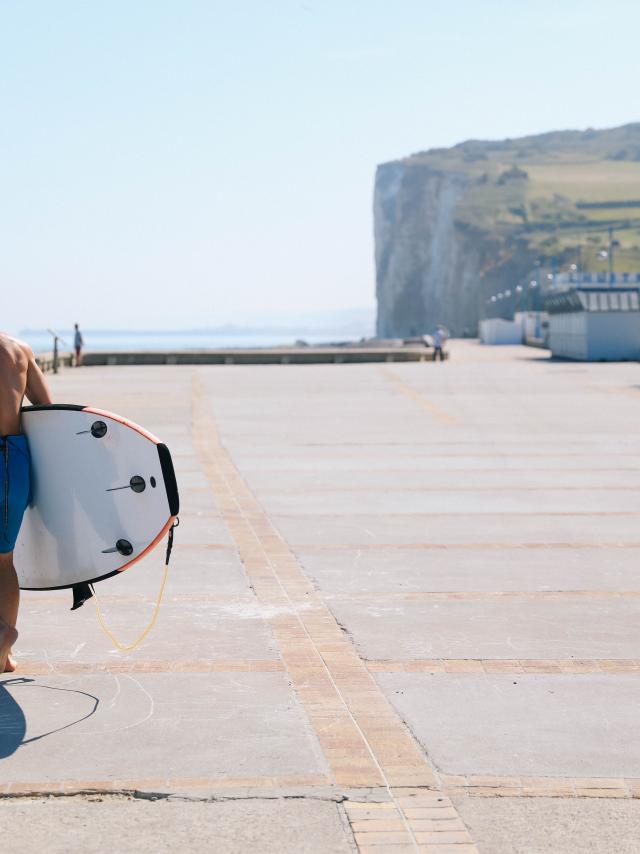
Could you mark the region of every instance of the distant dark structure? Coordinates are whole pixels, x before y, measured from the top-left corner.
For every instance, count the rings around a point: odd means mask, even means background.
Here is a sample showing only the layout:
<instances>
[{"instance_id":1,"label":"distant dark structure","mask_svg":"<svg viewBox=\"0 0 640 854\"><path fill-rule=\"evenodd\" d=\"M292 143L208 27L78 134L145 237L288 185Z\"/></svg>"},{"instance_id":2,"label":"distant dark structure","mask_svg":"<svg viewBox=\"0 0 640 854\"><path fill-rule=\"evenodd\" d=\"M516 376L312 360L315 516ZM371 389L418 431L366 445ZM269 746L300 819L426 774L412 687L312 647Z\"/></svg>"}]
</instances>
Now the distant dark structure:
<instances>
[{"instance_id":1,"label":"distant dark structure","mask_svg":"<svg viewBox=\"0 0 640 854\"><path fill-rule=\"evenodd\" d=\"M556 270L576 259L582 269L606 269L602 247L607 247L607 229L614 227L621 247L615 250L622 269L639 269L640 260L640 122L609 130L566 131L497 142L468 141L449 149L434 149L377 167L374 198L374 222L378 310L376 331L380 337L409 337L433 331L438 323L444 324L454 336L475 335L489 297L516 287L538 269Z\"/></svg>"}]
</instances>

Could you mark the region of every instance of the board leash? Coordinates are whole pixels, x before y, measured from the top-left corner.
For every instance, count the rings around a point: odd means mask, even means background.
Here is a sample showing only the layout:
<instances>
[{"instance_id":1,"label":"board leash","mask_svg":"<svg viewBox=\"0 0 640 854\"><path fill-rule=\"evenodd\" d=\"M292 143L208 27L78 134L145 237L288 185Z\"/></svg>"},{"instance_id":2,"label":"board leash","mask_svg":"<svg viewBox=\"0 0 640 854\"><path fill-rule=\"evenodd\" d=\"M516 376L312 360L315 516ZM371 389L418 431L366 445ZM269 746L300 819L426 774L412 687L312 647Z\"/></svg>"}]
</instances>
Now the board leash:
<instances>
[{"instance_id":1,"label":"board leash","mask_svg":"<svg viewBox=\"0 0 640 854\"><path fill-rule=\"evenodd\" d=\"M169 530L163 576L159 592L156 601L153 615L149 623L136 640L130 644L124 644L119 641L105 623L98 597L92 584L91 587L95 601L96 611L99 624L103 631L113 643L119 651L125 653L132 652L140 646L155 626L159 613L168 577L169 564L173 546L174 528L179 527L179 520L177 517Z\"/></svg>"}]
</instances>

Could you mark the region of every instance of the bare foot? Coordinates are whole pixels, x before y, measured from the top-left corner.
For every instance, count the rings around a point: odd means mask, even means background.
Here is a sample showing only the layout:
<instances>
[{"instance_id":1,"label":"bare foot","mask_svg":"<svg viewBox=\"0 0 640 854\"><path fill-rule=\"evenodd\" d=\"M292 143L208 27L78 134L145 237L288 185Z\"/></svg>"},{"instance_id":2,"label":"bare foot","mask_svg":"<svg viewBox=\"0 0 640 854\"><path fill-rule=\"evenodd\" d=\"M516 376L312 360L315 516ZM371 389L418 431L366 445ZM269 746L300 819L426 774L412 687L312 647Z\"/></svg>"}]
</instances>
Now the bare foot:
<instances>
[{"instance_id":1,"label":"bare foot","mask_svg":"<svg viewBox=\"0 0 640 854\"><path fill-rule=\"evenodd\" d=\"M0 618L0 672L13 672L15 669L15 663L10 654L11 649L18 637L17 631Z\"/></svg>"},{"instance_id":2,"label":"bare foot","mask_svg":"<svg viewBox=\"0 0 640 854\"><path fill-rule=\"evenodd\" d=\"M4 673L12 673L16 671L17 667L17 662L10 652L5 663Z\"/></svg>"}]
</instances>

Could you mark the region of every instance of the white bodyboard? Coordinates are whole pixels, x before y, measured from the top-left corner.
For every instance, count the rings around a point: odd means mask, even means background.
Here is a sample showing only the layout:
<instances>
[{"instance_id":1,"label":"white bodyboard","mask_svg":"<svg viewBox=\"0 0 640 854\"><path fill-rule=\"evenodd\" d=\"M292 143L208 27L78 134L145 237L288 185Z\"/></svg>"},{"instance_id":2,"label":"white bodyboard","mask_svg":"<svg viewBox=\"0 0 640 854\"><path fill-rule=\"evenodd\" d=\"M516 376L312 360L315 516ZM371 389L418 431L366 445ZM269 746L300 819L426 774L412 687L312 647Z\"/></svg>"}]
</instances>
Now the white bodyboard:
<instances>
[{"instance_id":1,"label":"white bodyboard","mask_svg":"<svg viewBox=\"0 0 640 854\"><path fill-rule=\"evenodd\" d=\"M22 415L23 430L28 439L31 456L31 502L26 512L15 549L14 560L21 587L25 589L57 589L100 580L128 568L158 543L174 522L179 508L178 490L170 454L166 446L138 425L114 414L87 407L56 405L24 408Z\"/></svg>"}]
</instances>

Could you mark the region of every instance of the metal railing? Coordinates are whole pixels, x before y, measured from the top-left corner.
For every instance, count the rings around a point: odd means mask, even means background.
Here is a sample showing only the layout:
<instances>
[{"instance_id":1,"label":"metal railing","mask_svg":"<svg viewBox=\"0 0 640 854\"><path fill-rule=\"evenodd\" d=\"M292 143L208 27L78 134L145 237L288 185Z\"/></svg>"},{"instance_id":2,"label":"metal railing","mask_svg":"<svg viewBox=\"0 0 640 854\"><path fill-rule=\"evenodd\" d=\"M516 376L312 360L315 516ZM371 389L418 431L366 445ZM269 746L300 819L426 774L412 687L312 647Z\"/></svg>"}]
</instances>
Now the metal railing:
<instances>
[{"instance_id":1,"label":"metal railing","mask_svg":"<svg viewBox=\"0 0 640 854\"><path fill-rule=\"evenodd\" d=\"M47 328L47 332L53 336L53 373L57 375L59 367L59 343L62 343L65 347L69 348L69 344L60 336L54 330Z\"/></svg>"}]
</instances>

